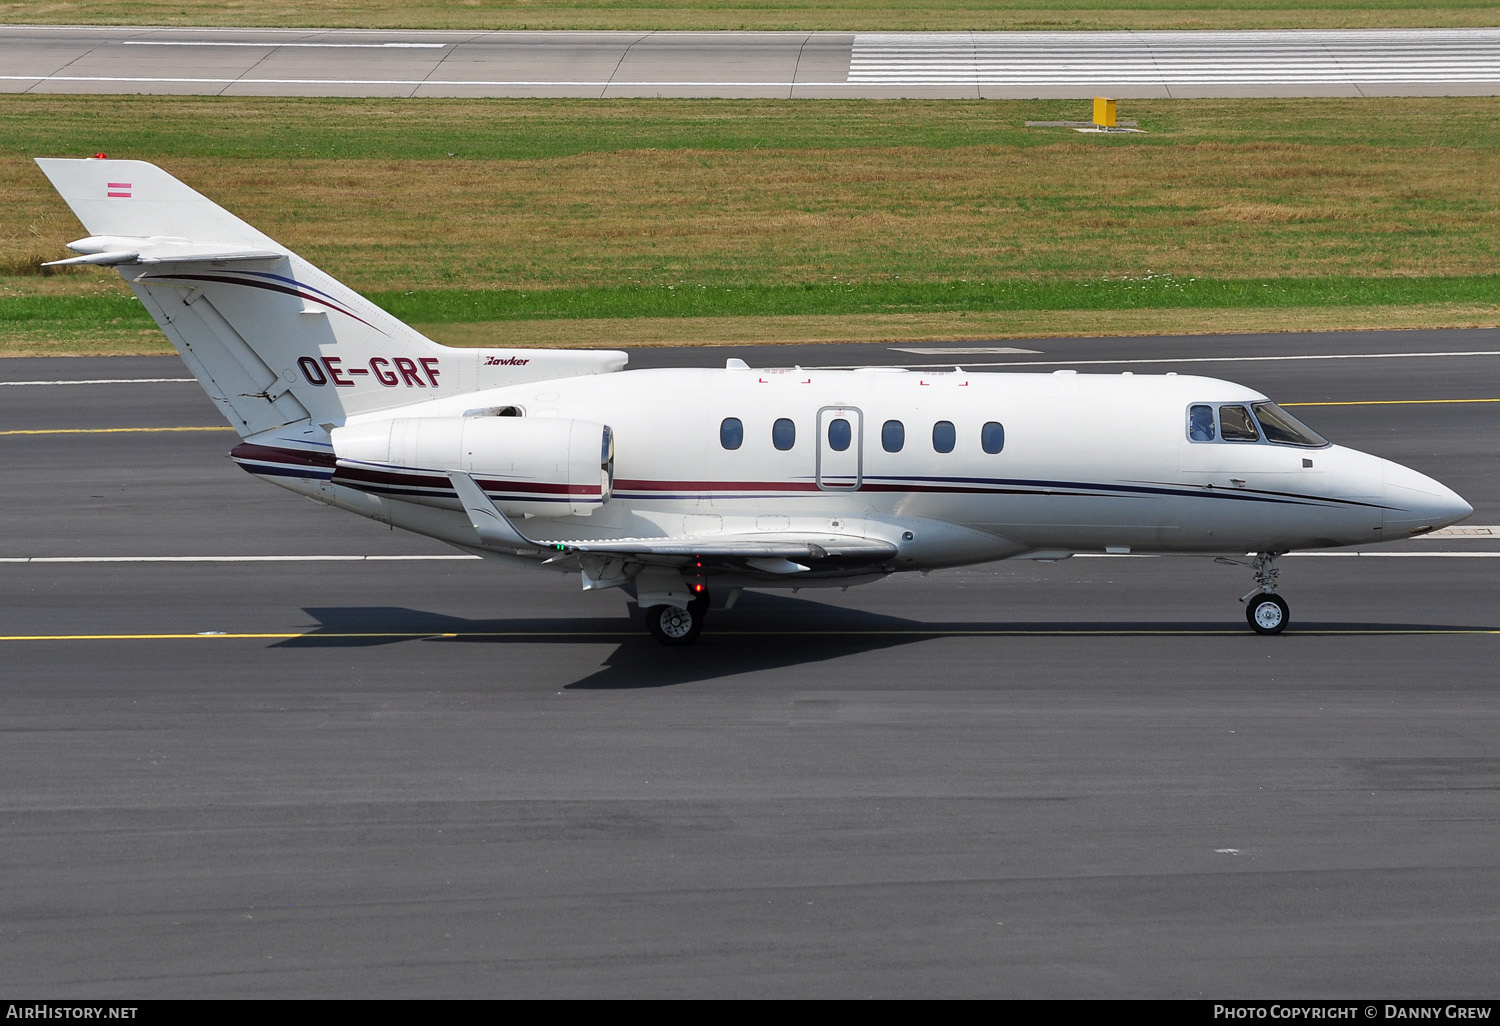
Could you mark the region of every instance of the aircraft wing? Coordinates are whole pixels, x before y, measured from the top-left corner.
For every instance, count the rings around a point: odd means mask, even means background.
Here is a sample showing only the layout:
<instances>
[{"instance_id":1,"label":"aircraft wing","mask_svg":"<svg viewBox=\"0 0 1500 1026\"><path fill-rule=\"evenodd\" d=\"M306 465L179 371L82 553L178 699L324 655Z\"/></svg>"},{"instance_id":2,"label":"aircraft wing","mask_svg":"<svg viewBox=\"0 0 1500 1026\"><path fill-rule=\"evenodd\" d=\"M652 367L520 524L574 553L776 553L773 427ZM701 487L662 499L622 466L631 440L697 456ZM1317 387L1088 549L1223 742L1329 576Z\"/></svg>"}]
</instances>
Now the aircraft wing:
<instances>
[{"instance_id":1,"label":"aircraft wing","mask_svg":"<svg viewBox=\"0 0 1500 1026\"><path fill-rule=\"evenodd\" d=\"M546 541L527 538L494 504L469 474L452 470L448 474L482 542L498 547L553 552L556 558L569 555L618 556L641 562L677 565L693 559L739 564L770 573L791 573L809 569L797 561L873 563L896 555L896 546L883 540L829 533L758 533L747 535L715 535L692 538L629 538L586 541Z\"/></svg>"}]
</instances>

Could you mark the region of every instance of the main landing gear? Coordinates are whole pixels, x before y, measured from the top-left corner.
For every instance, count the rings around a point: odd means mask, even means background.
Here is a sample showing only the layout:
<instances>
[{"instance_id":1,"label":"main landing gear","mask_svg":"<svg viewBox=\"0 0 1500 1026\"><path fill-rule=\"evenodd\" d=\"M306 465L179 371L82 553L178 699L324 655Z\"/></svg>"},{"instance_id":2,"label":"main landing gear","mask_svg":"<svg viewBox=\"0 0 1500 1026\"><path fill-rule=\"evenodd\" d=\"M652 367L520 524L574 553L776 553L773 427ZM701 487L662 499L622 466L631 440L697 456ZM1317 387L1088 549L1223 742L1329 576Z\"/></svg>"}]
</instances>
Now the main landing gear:
<instances>
[{"instance_id":1,"label":"main landing gear","mask_svg":"<svg viewBox=\"0 0 1500 1026\"><path fill-rule=\"evenodd\" d=\"M695 595L685 608L679 608L669 605L655 605L645 611L645 621L650 632L660 643L671 646L686 646L695 641L701 632L709 603L708 591L704 590Z\"/></svg>"},{"instance_id":2,"label":"main landing gear","mask_svg":"<svg viewBox=\"0 0 1500 1026\"><path fill-rule=\"evenodd\" d=\"M1256 633L1266 635L1279 634L1290 620L1288 603L1277 592L1277 582L1280 571L1274 566L1275 560L1283 553L1263 552L1257 555L1253 562L1223 558L1215 560L1221 564L1247 566L1253 571L1256 588L1242 597L1240 601L1246 605L1246 617L1249 624Z\"/></svg>"}]
</instances>

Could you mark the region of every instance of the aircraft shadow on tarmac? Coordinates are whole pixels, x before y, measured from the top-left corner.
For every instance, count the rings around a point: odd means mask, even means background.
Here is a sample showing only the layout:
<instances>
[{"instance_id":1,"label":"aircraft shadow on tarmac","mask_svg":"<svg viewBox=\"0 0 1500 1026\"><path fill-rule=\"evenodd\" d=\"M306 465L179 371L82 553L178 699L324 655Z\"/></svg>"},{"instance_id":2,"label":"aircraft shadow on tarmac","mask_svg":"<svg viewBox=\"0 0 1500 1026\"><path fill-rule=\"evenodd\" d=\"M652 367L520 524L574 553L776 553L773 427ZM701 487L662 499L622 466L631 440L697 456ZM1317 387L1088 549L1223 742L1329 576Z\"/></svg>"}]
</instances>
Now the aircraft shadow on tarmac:
<instances>
[{"instance_id":1,"label":"aircraft shadow on tarmac","mask_svg":"<svg viewBox=\"0 0 1500 1026\"><path fill-rule=\"evenodd\" d=\"M1314 637L1450 633L1465 634L1494 633L1496 629L1473 625L1322 622L1295 624L1279 638L1259 638L1236 620L1205 622L923 621L831 605L789 596L746 595L733 611L715 610L702 636L691 648L664 648L646 633L633 603L628 617L597 617L473 619L401 607L381 606L306 607L304 611L316 620L316 626L300 636L275 643L276 648L361 648L419 641L490 645L523 644L568 645L618 642L602 669L566 686L578 689L636 689L670 686L823 661L943 638L1008 639L1109 637L1238 638L1249 644L1274 645Z\"/></svg>"}]
</instances>

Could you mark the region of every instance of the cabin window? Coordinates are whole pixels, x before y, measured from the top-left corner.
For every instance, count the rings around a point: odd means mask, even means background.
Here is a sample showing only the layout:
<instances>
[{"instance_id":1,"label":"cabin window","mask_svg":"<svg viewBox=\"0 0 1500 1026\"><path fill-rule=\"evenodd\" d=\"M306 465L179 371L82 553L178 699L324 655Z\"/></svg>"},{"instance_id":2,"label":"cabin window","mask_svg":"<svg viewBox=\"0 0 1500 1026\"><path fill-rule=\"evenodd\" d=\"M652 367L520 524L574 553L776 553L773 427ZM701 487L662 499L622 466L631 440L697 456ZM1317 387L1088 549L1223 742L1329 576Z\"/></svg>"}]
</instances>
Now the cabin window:
<instances>
[{"instance_id":1,"label":"cabin window","mask_svg":"<svg viewBox=\"0 0 1500 1026\"><path fill-rule=\"evenodd\" d=\"M1222 438L1226 441L1246 441L1253 442L1259 440L1259 432L1254 421L1246 407L1237 405L1220 406L1219 417Z\"/></svg>"},{"instance_id":2,"label":"cabin window","mask_svg":"<svg viewBox=\"0 0 1500 1026\"><path fill-rule=\"evenodd\" d=\"M990 454L998 454L1004 447L1004 428L999 422L986 422L981 429L981 444L984 452Z\"/></svg>"},{"instance_id":3,"label":"cabin window","mask_svg":"<svg viewBox=\"0 0 1500 1026\"><path fill-rule=\"evenodd\" d=\"M727 450L737 450L743 443L743 425L739 418L730 417L724 419L721 423L720 435L722 447Z\"/></svg>"},{"instance_id":4,"label":"cabin window","mask_svg":"<svg viewBox=\"0 0 1500 1026\"><path fill-rule=\"evenodd\" d=\"M1189 438L1194 441L1214 441L1216 436L1213 407L1205 404L1191 406L1189 414Z\"/></svg>"},{"instance_id":5,"label":"cabin window","mask_svg":"<svg viewBox=\"0 0 1500 1026\"><path fill-rule=\"evenodd\" d=\"M905 437L904 424L898 420L889 420L883 423L881 436L883 449L887 452L896 453L903 450Z\"/></svg>"},{"instance_id":6,"label":"cabin window","mask_svg":"<svg viewBox=\"0 0 1500 1026\"><path fill-rule=\"evenodd\" d=\"M934 425L932 435L933 448L936 452L943 453L952 452L956 444L956 430L953 422L939 421Z\"/></svg>"},{"instance_id":7,"label":"cabin window","mask_svg":"<svg viewBox=\"0 0 1500 1026\"><path fill-rule=\"evenodd\" d=\"M778 450L785 451L792 449L795 443L795 423L789 418L780 418L774 422L772 430L772 439L774 447Z\"/></svg>"},{"instance_id":8,"label":"cabin window","mask_svg":"<svg viewBox=\"0 0 1500 1026\"><path fill-rule=\"evenodd\" d=\"M852 432L849 421L838 417L828 423L828 442L831 449L840 452L845 451L849 448L852 438Z\"/></svg>"},{"instance_id":9,"label":"cabin window","mask_svg":"<svg viewBox=\"0 0 1500 1026\"><path fill-rule=\"evenodd\" d=\"M1260 424L1268 442L1306 447L1324 447L1330 443L1277 405L1269 401L1252 405L1253 411Z\"/></svg>"}]
</instances>

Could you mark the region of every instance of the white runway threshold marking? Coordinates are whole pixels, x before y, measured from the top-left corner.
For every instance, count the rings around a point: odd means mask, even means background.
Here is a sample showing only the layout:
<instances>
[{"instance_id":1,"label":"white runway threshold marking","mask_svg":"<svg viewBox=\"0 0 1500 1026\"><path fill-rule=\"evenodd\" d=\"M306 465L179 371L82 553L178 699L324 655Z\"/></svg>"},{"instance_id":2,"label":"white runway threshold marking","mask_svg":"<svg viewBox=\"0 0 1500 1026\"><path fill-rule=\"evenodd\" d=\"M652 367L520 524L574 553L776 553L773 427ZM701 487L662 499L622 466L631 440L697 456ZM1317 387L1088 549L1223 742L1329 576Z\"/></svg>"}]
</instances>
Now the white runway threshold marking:
<instances>
[{"instance_id":1,"label":"white runway threshold marking","mask_svg":"<svg viewBox=\"0 0 1500 1026\"><path fill-rule=\"evenodd\" d=\"M1500 82L1500 28L1463 30L1021 33L862 33L855 36L848 79L853 84L982 84L1022 86L1050 83L1108 82L1171 85L1390 82Z\"/></svg>"}]
</instances>

